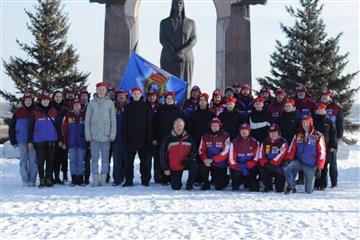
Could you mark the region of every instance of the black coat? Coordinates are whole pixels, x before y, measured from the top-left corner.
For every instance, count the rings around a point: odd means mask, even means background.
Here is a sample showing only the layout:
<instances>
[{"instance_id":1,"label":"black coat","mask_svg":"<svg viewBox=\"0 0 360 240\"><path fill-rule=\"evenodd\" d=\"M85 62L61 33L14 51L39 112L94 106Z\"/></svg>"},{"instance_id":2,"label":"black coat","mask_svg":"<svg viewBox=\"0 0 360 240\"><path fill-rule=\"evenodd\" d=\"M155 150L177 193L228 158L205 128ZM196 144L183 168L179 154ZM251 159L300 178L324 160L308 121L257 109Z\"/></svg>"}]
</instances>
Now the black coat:
<instances>
[{"instance_id":1,"label":"black coat","mask_svg":"<svg viewBox=\"0 0 360 240\"><path fill-rule=\"evenodd\" d=\"M205 133L209 131L209 124L212 118L216 116L209 109L203 110L199 109L197 110L191 114L189 122L189 134L191 135L195 142L197 147L199 146L201 139L201 138Z\"/></svg>"},{"instance_id":2,"label":"black coat","mask_svg":"<svg viewBox=\"0 0 360 240\"><path fill-rule=\"evenodd\" d=\"M271 120L271 118L269 112L266 110L259 111L253 110L253 111L250 115L250 123L263 123L264 125L263 127L255 129L254 130L252 126L251 134L255 139L261 143L263 142L268 135L268 130Z\"/></svg>"},{"instance_id":3,"label":"black coat","mask_svg":"<svg viewBox=\"0 0 360 240\"><path fill-rule=\"evenodd\" d=\"M314 122L314 126L315 130L321 132L324 136L328 152L330 148L337 148L337 134L336 127L332 121L325 115L325 116L314 114L313 120Z\"/></svg>"},{"instance_id":4,"label":"black coat","mask_svg":"<svg viewBox=\"0 0 360 240\"><path fill-rule=\"evenodd\" d=\"M145 150L151 144L152 136L152 125L150 109L148 104L141 99L138 101L130 101L130 103L126 105L124 110L123 129L123 140L128 150L132 151L139 150Z\"/></svg>"},{"instance_id":5,"label":"black coat","mask_svg":"<svg viewBox=\"0 0 360 240\"><path fill-rule=\"evenodd\" d=\"M222 122L224 131L230 134L230 136L231 140L235 138L238 134L238 129L241 122L241 117L238 111L235 108L234 110L230 112L229 112L226 107L223 112L219 115L219 118L221 121Z\"/></svg>"},{"instance_id":6,"label":"black coat","mask_svg":"<svg viewBox=\"0 0 360 240\"><path fill-rule=\"evenodd\" d=\"M181 118L185 120L185 115L183 111L181 111L180 107L174 104L175 105L170 105L164 104L155 114L153 120L153 133L154 131L153 139L157 141L159 145L160 145L163 139L170 134L171 130L173 129L173 125L174 121L178 118Z\"/></svg>"},{"instance_id":7,"label":"black coat","mask_svg":"<svg viewBox=\"0 0 360 240\"><path fill-rule=\"evenodd\" d=\"M296 134L300 127L300 119L297 114L296 111L289 112L285 112L285 110L279 120L279 126L281 130L281 136L285 138L288 142L288 144L290 144L295 134Z\"/></svg>"}]
</instances>

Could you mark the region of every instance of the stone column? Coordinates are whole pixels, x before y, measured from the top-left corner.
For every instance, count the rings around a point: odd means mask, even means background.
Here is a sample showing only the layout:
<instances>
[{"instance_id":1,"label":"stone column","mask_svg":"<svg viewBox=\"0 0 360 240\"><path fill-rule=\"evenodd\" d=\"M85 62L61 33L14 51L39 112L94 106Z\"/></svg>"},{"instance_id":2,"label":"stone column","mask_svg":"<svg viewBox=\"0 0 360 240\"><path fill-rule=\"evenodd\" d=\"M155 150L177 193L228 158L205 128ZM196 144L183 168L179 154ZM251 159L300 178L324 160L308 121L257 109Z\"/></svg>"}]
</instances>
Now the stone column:
<instances>
[{"instance_id":1,"label":"stone column","mask_svg":"<svg viewBox=\"0 0 360 240\"><path fill-rule=\"evenodd\" d=\"M232 4L231 7L231 13L225 35L225 86L223 87L229 86L236 82L240 82L242 84L246 83L251 85L251 41L250 26L249 5Z\"/></svg>"},{"instance_id":2,"label":"stone column","mask_svg":"<svg viewBox=\"0 0 360 240\"><path fill-rule=\"evenodd\" d=\"M103 81L110 83L116 88L118 87L124 70L128 62L131 53L137 45L138 39L137 3L137 1L126 1L126 3L122 2L114 3L115 2L105 4L106 11L105 16L104 50L103 71Z\"/></svg>"}]
</instances>

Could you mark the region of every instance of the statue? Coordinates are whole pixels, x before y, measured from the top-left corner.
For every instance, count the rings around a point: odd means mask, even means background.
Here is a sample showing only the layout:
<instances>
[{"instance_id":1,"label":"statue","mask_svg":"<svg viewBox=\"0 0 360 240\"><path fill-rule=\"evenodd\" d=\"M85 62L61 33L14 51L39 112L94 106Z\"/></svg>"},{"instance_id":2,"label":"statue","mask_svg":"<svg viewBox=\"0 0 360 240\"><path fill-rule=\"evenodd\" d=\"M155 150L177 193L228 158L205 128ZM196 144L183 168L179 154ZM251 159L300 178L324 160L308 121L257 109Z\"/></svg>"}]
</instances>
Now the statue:
<instances>
[{"instance_id":1,"label":"statue","mask_svg":"<svg viewBox=\"0 0 360 240\"><path fill-rule=\"evenodd\" d=\"M160 26L160 42L162 46L161 57L160 62L161 68L175 76L176 76L188 82L188 86L191 86L194 61L192 50L197 40L196 37L195 22L185 16L184 0L172 0L172 5L170 15L168 18L162 20Z\"/></svg>"}]
</instances>

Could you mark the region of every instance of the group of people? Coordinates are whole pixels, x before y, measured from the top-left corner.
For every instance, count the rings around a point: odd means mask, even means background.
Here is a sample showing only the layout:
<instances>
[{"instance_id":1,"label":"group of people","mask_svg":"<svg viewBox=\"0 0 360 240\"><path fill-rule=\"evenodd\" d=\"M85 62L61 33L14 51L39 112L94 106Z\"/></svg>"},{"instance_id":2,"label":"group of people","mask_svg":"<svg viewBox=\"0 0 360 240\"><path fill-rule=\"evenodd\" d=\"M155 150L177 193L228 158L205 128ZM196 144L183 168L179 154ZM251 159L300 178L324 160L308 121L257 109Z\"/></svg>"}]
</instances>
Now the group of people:
<instances>
[{"instance_id":1,"label":"group of people","mask_svg":"<svg viewBox=\"0 0 360 240\"><path fill-rule=\"evenodd\" d=\"M290 193L296 193L296 184L304 184L306 193L311 193L315 190L325 190L328 185L328 168L332 187L337 187L337 176L336 153L338 143L342 140L344 124L341 108L333 99L333 92L327 88L322 88L318 102L310 97L305 86L299 85L293 99L289 97L284 89L277 89L273 97L270 88L263 87L255 99L252 95L252 90L249 84L235 84L224 91L217 89L213 92L211 98L197 86L192 87L189 98L182 104L177 103L175 93L170 91L163 93L162 103L158 91L151 89L144 94L141 87L133 87L129 93L122 89L114 89L104 82L96 84L96 92L90 101L90 93L85 90L77 93L71 90L54 92L51 97L47 90L40 93L36 100L31 92L25 93L22 99L22 106L17 109L13 116L9 130L11 144L20 150L20 174L24 186L34 186L38 173L40 181L39 188L67 182L68 160L70 160L71 186L89 184L90 173L92 177L91 186L104 186L110 181L110 162L113 161L112 186L133 187L134 171L134 160L137 153L140 160L141 184L148 187L152 176L156 184L169 185L175 190L181 189L183 171L189 171L185 189L192 190L197 184L203 191L210 190L213 184L216 190L222 190L230 184L233 191L238 191L241 185L250 191L272 191ZM64 175L60 181L60 170ZM99 170L99 159L102 165Z\"/></svg>"}]
</instances>

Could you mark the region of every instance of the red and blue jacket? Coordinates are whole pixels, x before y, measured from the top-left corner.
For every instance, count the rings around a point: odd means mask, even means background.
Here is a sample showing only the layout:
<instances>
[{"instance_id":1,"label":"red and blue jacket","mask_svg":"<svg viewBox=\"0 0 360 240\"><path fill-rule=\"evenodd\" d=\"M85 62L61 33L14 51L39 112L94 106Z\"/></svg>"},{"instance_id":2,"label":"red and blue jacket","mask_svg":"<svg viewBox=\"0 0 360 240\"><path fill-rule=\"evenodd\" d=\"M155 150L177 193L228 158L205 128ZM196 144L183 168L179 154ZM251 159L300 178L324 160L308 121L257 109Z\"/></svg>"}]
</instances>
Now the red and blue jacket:
<instances>
[{"instance_id":1,"label":"red and blue jacket","mask_svg":"<svg viewBox=\"0 0 360 240\"><path fill-rule=\"evenodd\" d=\"M326 158L326 145L324 137L320 132L313 130L306 136L305 131L298 132L294 137L289 148L286 159L292 160L295 158L301 162L305 165L322 169L324 166Z\"/></svg>"},{"instance_id":2,"label":"red and blue jacket","mask_svg":"<svg viewBox=\"0 0 360 240\"><path fill-rule=\"evenodd\" d=\"M334 124L336 127L337 134L337 138L341 138L343 137L344 127L344 119L341 107L333 101L327 105L327 114L330 119Z\"/></svg>"},{"instance_id":3,"label":"red and blue jacket","mask_svg":"<svg viewBox=\"0 0 360 240\"><path fill-rule=\"evenodd\" d=\"M31 117L29 125L29 135L28 142L40 143L44 142L53 141L57 141L61 139L59 139L60 133L60 125L58 122L58 117L56 109L54 107L50 107L46 110L45 108L41 107L36 107Z\"/></svg>"},{"instance_id":4,"label":"red and blue jacket","mask_svg":"<svg viewBox=\"0 0 360 240\"><path fill-rule=\"evenodd\" d=\"M62 130L64 143L69 149L72 148L81 148L85 149L89 146L88 145L85 139L85 112L82 111L78 114L72 111L73 112L68 112L65 116L63 120L62 126Z\"/></svg>"},{"instance_id":5,"label":"red and blue jacket","mask_svg":"<svg viewBox=\"0 0 360 240\"><path fill-rule=\"evenodd\" d=\"M309 115L311 116L313 114L315 107L316 104L311 98L307 97L303 99L297 99L295 104L297 113L299 118L302 119L304 116Z\"/></svg>"},{"instance_id":6,"label":"red and blue jacket","mask_svg":"<svg viewBox=\"0 0 360 240\"><path fill-rule=\"evenodd\" d=\"M18 108L14 114L11 120L9 128L9 137L11 145L26 143L28 142L28 132L29 122L31 115L32 111L34 110L34 106L28 107L23 106L19 108Z\"/></svg>"},{"instance_id":7,"label":"red and blue jacket","mask_svg":"<svg viewBox=\"0 0 360 240\"><path fill-rule=\"evenodd\" d=\"M170 135L165 138L162 143L160 149L160 162L163 170L180 171L185 169L187 162L192 161L196 162L196 152L197 154L195 143L188 133L184 130L181 136L177 136L173 130Z\"/></svg>"},{"instance_id":8,"label":"red and blue jacket","mask_svg":"<svg viewBox=\"0 0 360 240\"><path fill-rule=\"evenodd\" d=\"M246 102L244 98L243 100L243 97L240 97L237 102L237 106L239 113L241 117L241 122L244 123L244 122L249 123L249 117L252 111L253 103L253 98L251 95L247 100Z\"/></svg>"},{"instance_id":9,"label":"red and blue jacket","mask_svg":"<svg viewBox=\"0 0 360 240\"><path fill-rule=\"evenodd\" d=\"M230 144L230 135L227 133L221 130L221 131L214 133L206 133L206 134L202 136L199 148L199 155L201 160L203 161L207 159L213 159L213 161L212 165L217 167L226 168L228 167L227 161L229 152Z\"/></svg>"},{"instance_id":10,"label":"red and blue jacket","mask_svg":"<svg viewBox=\"0 0 360 240\"><path fill-rule=\"evenodd\" d=\"M226 104L222 103L218 104L211 104L210 108L209 108L211 112L213 112L217 118L222 112L223 112L226 106Z\"/></svg>"},{"instance_id":11,"label":"red and blue jacket","mask_svg":"<svg viewBox=\"0 0 360 240\"><path fill-rule=\"evenodd\" d=\"M260 145L259 156L259 165L263 167L267 162L276 167L276 172L283 175L284 173L282 166L281 166L287 155L288 149L288 144L286 139L281 137L276 138L278 139L273 140L269 137L264 140L264 142Z\"/></svg>"},{"instance_id":12,"label":"red and blue jacket","mask_svg":"<svg viewBox=\"0 0 360 240\"><path fill-rule=\"evenodd\" d=\"M234 139L232 143L230 144L229 155L229 164L230 168L235 170L242 171L246 168L248 170L249 170L253 169L256 165L258 160L258 156L259 144L256 140L256 139L252 137L248 137L247 139L244 139L239 136L238 137Z\"/></svg>"}]
</instances>

